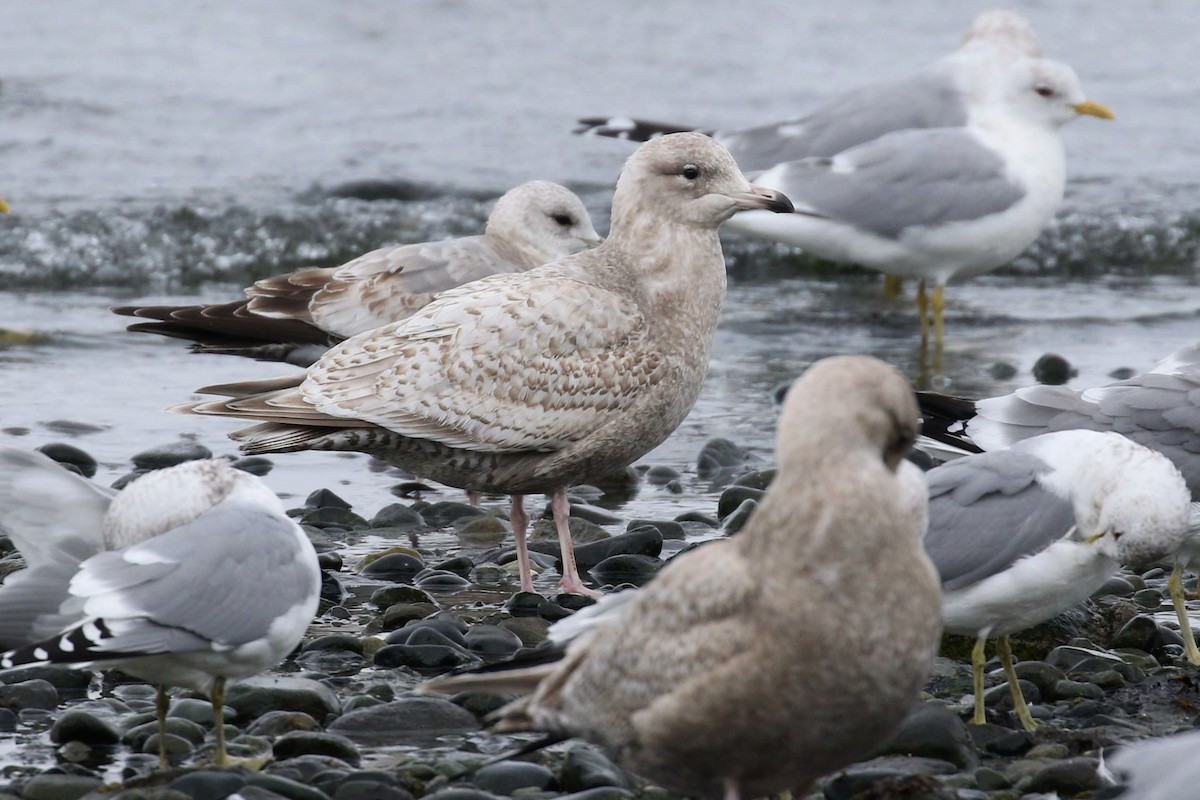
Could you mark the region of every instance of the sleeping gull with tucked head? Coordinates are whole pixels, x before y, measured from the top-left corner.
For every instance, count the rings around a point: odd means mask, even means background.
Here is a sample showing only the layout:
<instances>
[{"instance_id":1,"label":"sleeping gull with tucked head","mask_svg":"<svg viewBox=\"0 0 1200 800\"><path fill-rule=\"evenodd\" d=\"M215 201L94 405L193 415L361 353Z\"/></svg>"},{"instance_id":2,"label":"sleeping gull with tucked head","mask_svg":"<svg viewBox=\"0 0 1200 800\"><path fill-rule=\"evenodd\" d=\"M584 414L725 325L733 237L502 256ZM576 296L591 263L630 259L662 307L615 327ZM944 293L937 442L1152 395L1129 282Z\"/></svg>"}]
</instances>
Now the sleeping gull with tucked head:
<instances>
[{"instance_id":1,"label":"sleeping gull with tucked head","mask_svg":"<svg viewBox=\"0 0 1200 800\"><path fill-rule=\"evenodd\" d=\"M48 663L116 669L158 685L157 707L160 735L160 760L165 768L166 685L185 686L212 698L216 739L215 764L226 763L223 712L226 683L256 674L279 663L300 642L317 609L321 576L313 548L297 524L288 518L279 499L260 480L221 461L195 461L145 474L117 495L70 472L39 453L0 448L0 529L10 536L28 567L7 577L0 589L0 646L11 648L0 656L0 668Z\"/></svg>"},{"instance_id":2,"label":"sleeping gull with tucked head","mask_svg":"<svg viewBox=\"0 0 1200 800\"><path fill-rule=\"evenodd\" d=\"M922 519L896 477L918 425L912 392L901 374L874 358L851 356L824 360L813 366L789 391L778 427L777 476L751 519L740 533L676 557L643 589L569 645L561 662L505 672L440 678L425 684L421 691L515 693L528 695L496 711L497 730L542 730L596 741L633 771L691 798L760 798L789 788L800 796L816 778L870 754L904 718L927 677L940 638L939 595L935 573L921 547Z\"/></svg>"},{"instance_id":3,"label":"sleeping gull with tucked head","mask_svg":"<svg viewBox=\"0 0 1200 800\"><path fill-rule=\"evenodd\" d=\"M513 188L498 199L482 235L377 249L336 268L311 268L263 279L246 289L247 299L216 305L114 307L113 313L157 320L128 326L130 331L143 331L192 340L197 352L217 352L309 365L329 346L348 337L407 317L431 301L437 293L492 274L526 270L593 246L601 241L580 198L565 187L547 181L531 181Z\"/></svg>"},{"instance_id":4,"label":"sleeping gull with tucked head","mask_svg":"<svg viewBox=\"0 0 1200 800\"><path fill-rule=\"evenodd\" d=\"M721 128L709 133L729 150L742 169L748 172L762 171L783 162L812 157L828 157L897 130L964 126L991 86L1014 62L1041 55L1037 39L1029 23L1015 11L993 10L978 14L956 50L911 76L861 87L841 94L803 116L779 122L743 128ZM693 129L688 126L622 118L590 118L581 120L577 133L640 141L671 132Z\"/></svg>"},{"instance_id":5,"label":"sleeping gull with tucked head","mask_svg":"<svg viewBox=\"0 0 1200 800\"><path fill-rule=\"evenodd\" d=\"M234 399L181 406L179 412L250 418L262 424L233 433L248 454L314 449L363 451L442 483L474 491L509 493L522 590L534 588L525 542L527 520L522 496L536 492L550 493L562 556L562 589L587 593L575 566L569 528L568 486L621 469L662 442L687 416L701 389L726 284L725 265L716 228L744 209L792 210L780 193L751 186L722 147L707 136L689 133L663 137L640 147L624 166L613 197L611 233L602 245L530 271L495 275L445 292L410 318L351 338L331 350L299 377L202 389Z\"/></svg>"},{"instance_id":6,"label":"sleeping gull with tucked head","mask_svg":"<svg viewBox=\"0 0 1200 800\"><path fill-rule=\"evenodd\" d=\"M1167 457L1183 475L1194 502L1200 499L1200 344L1192 344L1172 353L1143 374L1081 391L1062 385L1035 385L1018 389L1010 394L976 401L927 392L918 397L931 436L949 449L941 453L952 456L965 450L1000 450L1046 432L1077 429L1116 432ZM1200 654L1191 631L1182 580L1183 572L1200 564L1200 504L1193 502L1188 532L1174 556L1174 569L1167 586L1181 629L1187 660L1200 667Z\"/></svg>"},{"instance_id":7,"label":"sleeping gull with tucked head","mask_svg":"<svg viewBox=\"0 0 1200 800\"><path fill-rule=\"evenodd\" d=\"M1188 522L1189 494L1181 474L1166 458L1117 434L1081 430L1045 434L1020 443L1008 450L979 454L949 462L928 472L930 521L924 544L941 577L945 631L977 638L973 652L975 724L985 722L983 699L984 645L988 638L997 638L999 656L1011 689L1018 719L1028 731L1037 728L1016 680L1008 636L1049 619L1090 597L1122 564L1142 564L1166 557L1178 548Z\"/></svg>"}]
</instances>

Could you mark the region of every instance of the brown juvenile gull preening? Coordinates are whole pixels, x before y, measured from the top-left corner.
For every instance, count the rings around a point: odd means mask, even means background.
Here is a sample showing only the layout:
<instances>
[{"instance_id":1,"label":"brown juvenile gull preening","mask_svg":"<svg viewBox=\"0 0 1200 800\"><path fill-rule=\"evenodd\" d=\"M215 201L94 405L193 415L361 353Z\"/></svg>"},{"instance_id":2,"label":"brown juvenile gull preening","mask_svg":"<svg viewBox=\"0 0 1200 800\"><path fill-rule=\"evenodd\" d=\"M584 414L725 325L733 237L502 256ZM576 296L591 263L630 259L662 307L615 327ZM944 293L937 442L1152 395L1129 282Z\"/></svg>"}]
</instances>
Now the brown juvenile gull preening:
<instances>
[{"instance_id":1,"label":"brown juvenile gull preening","mask_svg":"<svg viewBox=\"0 0 1200 800\"><path fill-rule=\"evenodd\" d=\"M586 591L576 571L568 524L567 487L626 466L664 440L690 412L703 382L727 279L717 227L741 209L791 210L784 196L750 185L723 147L701 134L678 134L645 144L626 162L613 197L611 235L601 246L526 272L495 275L445 292L411 318L353 337L332 349L301 376L202 389L235 399L182 406L183 412L246 417L264 423L233 433L248 454L314 449L363 451L445 484L474 491L510 493L522 589L532 590L522 495L538 492L550 493L563 561L562 588L572 592Z\"/></svg>"},{"instance_id":2,"label":"brown juvenile gull preening","mask_svg":"<svg viewBox=\"0 0 1200 800\"><path fill-rule=\"evenodd\" d=\"M49 663L118 669L157 685L160 761L166 768L166 685L185 686L212 698L218 767L226 762L223 715L226 682L250 677L281 662L301 640L316 611L320 592L320 571L314 549L300 527L286 515L282 503L260 479L217 460L192 461L144 475L119 493L99 487L38 453L0 447L0 528L10 537L26 561L26 568L8 575L0 589L0 650L0 668Z\"/></svg>"},{"instance_id":3,"label":"brown juvenile gull preening","mask_svg":"<svg viewBox=\"0 0 1200 800\"><path fill-rule=\"evenodd\" d=\"M535 729L586 738L604 747L630 769L677 792L693 797L738 799L765 796L789 789L801 796L814 779L868 755L901 723L928 674L940 635L940 595L936 574L921 545L923 515L896 475L918 428L916 405L906 380L897 371L868 356L830 358L813 366L789 391L779 424L776 478L754 515L739 534L676 557L643 591L571 643L561 662L506 672L441 678L425 684L422 691L528 693L496 713L499 731Z\"/></svg>"},{"instance_id":4,"label":"brown juvenile gull preening","mask_svg":"<svg viewBox=\"0 0 1200 800\"><path fill-rule=\"evenodd\" d=\"M329 346L351 336L408 317L442 291L494 274L526 270L596 245L601 241L580 198L565 187L547 181L531 181L513 188L498 199L482 235L382 248L365 254L340 267L309 268L260 280L245 290L248 299L221 304L181 306L122 306L111 309L114 313L157 320L128 326L130 331L143 331L192 340L196 351L225 353L309 365Z\"/></svg>"}]
</instances>

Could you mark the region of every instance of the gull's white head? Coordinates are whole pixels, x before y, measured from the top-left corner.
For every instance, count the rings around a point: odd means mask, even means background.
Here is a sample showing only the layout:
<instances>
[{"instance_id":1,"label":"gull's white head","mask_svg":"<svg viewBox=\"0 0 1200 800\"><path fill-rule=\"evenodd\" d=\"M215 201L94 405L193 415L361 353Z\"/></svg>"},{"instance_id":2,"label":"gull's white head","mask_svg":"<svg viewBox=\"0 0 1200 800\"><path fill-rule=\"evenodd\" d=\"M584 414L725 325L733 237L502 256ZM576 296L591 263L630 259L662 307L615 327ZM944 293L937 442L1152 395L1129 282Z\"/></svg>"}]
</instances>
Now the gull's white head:
<instances>
[{"instance_id":1,"label":"gull's white head","mask_svg":"<svg viewBox=\"0 0 1200 800\"><path fill-rule=\"evenodd\" d=\"M1029 21L1016 12L1005 9L995 9L979 13L965 32L959 49L987 48L1006 52L1014 56L1040 57L1041 49L1037 37Z\"/></svg>"},{"instance_id":2,"label":"gull's white head","mask_svg":"<svg viewBox=\"0 0 1200 800\"><path fill-rule=\"evenodd\" d=\"M102 529L106 549L120 549L146 540L194 520L217 504L236 494L247 501L281 514L284 510L281 502L261 480L220 460L197 460L150 472L135 480L114 497L103 520Z\"/></svg>"},{"instance_id":3,"label":"gull's white head","mask_svg":"<svg viewBox=\"0 0 1200 800\"><path fill-rule=\"evenodd\" d=\"M712 230L741 210L758 209L789 213L794 210L789 200L779 191L751 185L726 149L707 135L689 132L666 135L644 143L624 164L613 198L611 237L631 227L636 228L639 219L650 225L657 225L664 221Z\"/></svg>"},{"instance_id":4,"label":"gull's white head","mask_svg":"<svg viewBox=\"0 0 1200 800\"><path fill-rule=\"evenodd\" d=\"M1093 543L1101 553L1124 564L1142 564L1168 557L1180 547L1188 527L1191 507L1191 496L1182 474L1166 457L1113 432L1071 430L1045 434L1019 443L1012 448L1030 452L1048 463L1054 469L1038 479L1052 491L1071 500L1075 511L1077 538Z\"/></svg>"},{"instance_id":5,"label":"gull's white head","mask_svg":"<svg viewBox=\"0 0 1200 800\"><path fill-rule=\"evenodd\" d=\"M1078 76L1072 68L1065 64L1047 59L1026 59L1013 67L999 83L992 99L1002 113L1010 114L1026 122L1055 129L1081 115L1089 115L1104 119L1113 119L1114 115L1107 107L1087 99Z\"/></svg>"},{"instance_id":6,"label":"gull's white head","mask_svg":"<svg viewBox=\"0 0 1200 800\"><path fill-rule=\"evenodd\" d=\"M517 248L530 266L537 266L598 245L601 241L580 198L567 188L549 181L531 181L513 188L500 197L488 219L485 233L502 239Z\"/></svg>"}]
</instances>

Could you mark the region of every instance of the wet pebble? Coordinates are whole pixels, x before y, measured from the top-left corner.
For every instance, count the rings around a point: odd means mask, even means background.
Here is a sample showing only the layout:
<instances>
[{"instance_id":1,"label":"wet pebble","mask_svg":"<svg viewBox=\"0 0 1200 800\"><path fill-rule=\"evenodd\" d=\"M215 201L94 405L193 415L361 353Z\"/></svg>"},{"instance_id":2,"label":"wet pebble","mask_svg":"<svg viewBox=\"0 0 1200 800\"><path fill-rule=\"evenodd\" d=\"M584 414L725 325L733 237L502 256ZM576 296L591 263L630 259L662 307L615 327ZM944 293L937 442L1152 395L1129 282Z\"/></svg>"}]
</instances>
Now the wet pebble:
<instances>
[{"instance_id":1,"label":"wet pebble","mask_svg":"<svg viewBox=\"0 0 1200 800\"><path fill-rule=\"evenodd\" d=\"M467 647L475 654L485 657L498 657L511 655L522 646L521 639L513 632L497 625L481 623L471 627L465 638Z\"/></svg>"},{"instance_id":2,"label":"wet pebble","mask_svg":"<svg viewBox=\"0 0 1200 800\"><path fill-rule=\"evenodd\" d=\"M1007 362L998 361L987 367L987 373L994 379L998 381L1004 381L1009 380L1017 375L1018 369L1013 365Z\"/></svg>"},{"instance_id":3,"label":"wet pebble","mask_svg":"<svg viewBox=\"0 0 1200 800\"><path fill-rule=\"evenodd\" d=\"M406 553L393 553L385 554L373 559L362 568L361 574L379 580L387 580L399 583L410 583L417 574L424 570L425 566L421 559Z\"/></svg>"},{"instance_id":4,"label":"wet pebble","mask_svg":"<svg viewBox=\"0 0 1200 800\"><path fill-rule=\"evenodd\" d=\"M480 789L500 795L511 796L516 790L527 788L542 790L554 790L556 783L554 773L539 764L516 761L511 761L489 765L477 771L472 778L472 782Z\"/></svg>"},{"instance_id":5,"label":"wet pebble","mask_svg":"<svg viewBox=\"0 0 1200 800\"><path fill-rule=\"evenodd\" d=\"M421 589L431 592L451 593L461 591L471 586L470 581L457 573L444 570L426 569L416 576L414 583Z\"/></svg>"},{"instance_id":6,"label":"wet pebble","mask_svg":"<svg viewBox=\"0 0 1200 800\"><path fill-rule=\"evenodd\" d=\"M531 550L558 555L558 536L556 526L552 519L541 519L531 524L529 532L529 545ZM611 535L598 524L573 515L569 520L569 527L573 542L576 546L605 540Z\"/></svg>"},{"instance_id":7,"label":"wet pebble","mask_svg":"<svg viewBox=\"0 0 1200 800\"><path fill-rule=\"evenodd\" d=\"M98 468L95 458L83 450L70 444L55 442L50 442L35 449L56 462L89 479L94 477Z\"/></svg>"},{"instance_id":8,"label":"wet pebble","mask_svg":"<svg viewBox=\"0 0 1200 800\"><path fill-rule=\"evenodd\" d=\"M53 710L59 705L59 694L55 687L46 680L38 679L32 679L9 684L0 685L0 706L16 711L31 709Z\"/></svg>"},{"instance_id":9,"label":"wet pebble","mask_svg":"<svg viewBox=\"0 0 1200 800\"><path fill-rule=\"evenodd\" d=\"M441 501L430 505L420 510L420 515L430 527L439 528L447 526L460 520L466 521L467 518L479 517L489 515L485 509L454 501Z\"/></svg>"},{"instance_id":10,"label":"wet pebble","mask_svg":"<svg viewBox=\"0 0 1200 800\"><path fill-rule=\"evenodd\" d=\"M697 475L704 480L716 480L726 477L731 477L734 471L745 463L748 457L748 452L730 440L722 438L714 438L706 442L697 457Z\"/></svg>"},{"instance_id":11,"label":"wet pebble","mask_svg":"<svg viewBox=\"0 0 1200 800\"><path fill-rule=\"evenodd\" d=\"M957 792L941 783L933 776L954 774L957 770L954 764L935 759L901 756L885 756L852 765L834 776L826 778L821 784L826 800L854 800L865 797L897 798L904 797L916 797L928 800L956 800Z\"/></svg>"},{"instance_id":12,"label":"wet pebble","mask_svg":"<svg viewBox=\"0 0 1200 800\"><path fill-rule=\"evenodd\" d=\"M357 767L361 759L358 748L346 737L335 734L318 731L291 731L275 739L272 745L272 753L275 759L282 761L299 756L306 755L332 756Z\"/></svg>"},{"instance_id":13,"label":"wet pebble","mask_svg":"<svg viewBox=\"0 0 1200 800\"><path fill-rule=\"evenodd\" d=\"M47 772L33 776L23 787L21 795L24 800L74 800L101 786L102 782L99 778L83 775L63 774Z\"/></svg>"},{"instance_id":14,"label":"wet pebble","mask_svg":"<svg viewBox=\"0 0 1200 800\"><path fill-rule=\"evenodd\" d=\"M212 450L197 442L186 439L182 439L174 442L144 450L134 455L131 460L135 467L141 470L153 470L172 466L189 461L212 458Z\"/></svg>"},{"instance_id":15,"label":"wet pebble","mask_svg":"<svg viewBox=\"0 0 1200 800\"><path fill-rule=\"evenodd\" d=\"M370 520L369 524L371 528L392 528L405 529L421 527L426 527L426 523L421 514L400 503L392 503L381 508Z\"/></svg>"},{"instance_id":16,"label":"wet pebble","mask_svg":"<svg viewBox=\"0 0 1200 800\"><path fill-rule=\"evenodd\" d=\"M190 772L172 781L166 788L183 793L194 800L222 800L242 788L247 782L244 776L225 770L206 770Z\"/></svg>"},{"instance_id":17,"label":"wet pebble","mask_svg":"<svg viewBox=\"0 0 1200 800\"><path fill-rule=\"evenodd\" d=\"M762 491L766 490L774 479L777 470L773 468L768 469L754 470L739 474L732 483L733 486L743 486Z\"/></svg>"},{"instance_id":18,"label":"wet pebble","mask_svg":"<svg viewBox=\"0 0 1200 800\"><path fill-rule=\"evenodd\" d=\"M334 529L347 531L364 530L370 527L368 521L350 510L336 505L329 505L310 509L301 515L299 522L304 525L327 530Z\"/></svg>"},{"instance_id":19,"label":"wet pebble","mask_svg":"<svg viewBox=\"0 0 1200 800\"><path fill-rule=\"evenodd\" d=\"M677 520L654 520L636 519L629 521L626 527L627 533L641 528L648 527L656 529L664 540L671 539L686 539L686 532L683 525Z\"/></svg>"},{"instance_id":20,"label":"wet pebble","mask_svg":"<svg viewBox=\"0 0 1200 800\"><path fill-rule=\"evenodd\" d=\"M928 702L918 705L903 722L894 736L882 750L881 755L905 755L936 759L954 764L960 769L974 768L980 762L966 725L951 709L938 703Z\"/></svg>"},{"instance_id":21,"label":"wet pebble","mask_svg":"<svg viewBox=\"0 0 1200 800\"><path fill-rule=\"evenodd\" d=\"M628 583L638 586L645 585L666 563L656 557L632 554L617 554L609 557L589 569L590 576L602 584L613 584Z\"/></svg>"},{"instance_id":22,"label":"wet pebble","mask_svg":"<svg viewBox=\"0 0 1200 800\"><path fill-rule=\"evenodd\" d=\"M724 518L723 527L724 531L729 534L734 534L741 530L750 518L757 507L757 502L752 499L746 499L733 511Z\"/></svg>"},{"instance_id":23,"label":"wet pebble","mask_svg":"<svg viewBox=\"0 0 1200 800\"><path fill-rule=\"evenodd\" d=\"M639 555L656 557L662 552L663 536L656 527L643 527L595 542L575 546L575 559L580 570L590 570L603 561L617 555Z\"/></svg>"},{"instance_id":24,"label":"wet pebble","mask_svg":"<svg viewBox=\"0 0 1200 800\"><path fill-rule=\"evenodd\" d=\"M246 731L249 735L272 737L296 731L317 731L320 726L312 716L306 713L281 710L266 712L247 727Z\"/></svg>"},{"instance_id":25,"label":"wet pebble","mask_svg":"<svg viewBox=\"0 0 1200 800\"><path fill-rule=\"evenodd\" d=\"M1032 374L1038 383L1046 385L1059 385L1064 384L1077 375L1077 370L1073 368L1067 359L1057 354L1047 353L1038 358L1032 369Z\"/></svg>"},{"instance_id":26,"label":"wet pebble","mask_svg":"<svg viewBox=\"0 0 1200 800\"><path fill-rule=\"evenodd\" d=\"M469 578L475 566L471 559L464 556L456 556L456 557L443 561L433 565L432 569L438 571L451 572L463 578Z\"/></svg>"},{"instance_id":27,"label":"wet pebble","mask_svg":"<svg viewBox=\"0 0 1200 800\"><path fill-rule=\"evenodd\" d=\"M479 723L473 715L447 700L439 698L410 696L377 706L353 711L340 717L328 726L328 731L343 735L359 745L392 745L407 744L430 746L440 735L473 731L479 729Z\"/></svg>"},{"instance_id":28,"label":"wet pebble","mask_svg":"<svg viewBox=\"0 0 1200 800\"><path fill-rule=\"evenodd\" d=\"M1056 793L1063 797L1075 797L1084 792L1097 790L1101 785L1101 780L1097 770L1097 760L1085 757L1073 757L1046 765L1033 774L1028 784L1024 787L1028 792L1043 793Z\"/></svg>"},{"instance_id":29,"label":"wet pebble","mask_svg":"<svg viewBox=\"0 0 1200 800\"><path fill-rule=\"evenodd\" d=\"M653 486L663 486L673 481L681 479L682 475L678 470L664 465L656 465L647 470L644 475L646 482Z\"/></svg>"},{"instance_id":30,"label":"wet pebble","mask_svg":"<svg viewBox=\"0 0 1200 800\"><path fill-rule=\"evenodd\" d=\"M288 676L257 676L234 684L227 690L226 705L236 710L239 719L249 722L268 712L277 710L303 712L322 722L329 716L337 713L340 707L339 699L330 688L317 681L308 678Z\"/></svg>"},{"instance_id":31,"label":"wet pebble","mask_svg":"<svg viewBox=\"0 0 1200 800\"><path fill-rule=\"evenodd\" d=\"M737 509L747 500L759 501L765 493L763 490L746 486L732 485L723 491L718 502L717 515L720 519L724 520Z\"/></svg>"},{"instance_id":32,"label":"wet pebble","mask_svg":"<svg viewBox=\"0 0 1200 800\"><path fill-rule=\"evenodd\" d=\"M106 721L88 712L77 709L70 709L60 714L50 730L50 741L59 744L72 741L77 741L92 747L109 747L118 744L121 737L119 732Z\"/></svg>"},{"instance_id":33,"label":"wet pebble","mask_svg":"<svg viewBox=\"0 0 1200 800\"><path fill-rule=\"evenodd\" d=\"M247 456L234 459L231 463L233 467L247 473L260 477L267 475L273 469L274 465L272 460L263 456Z\"/></svg>"},{"instance_id":34,"label":"wet pebble","mask_svg":"<svg viewBox=\"0 0 1200 800\"><path fill-rule=\"evenodd\" d=\"M569 748L560 771L560 787L566 792L575 792L602 787L632 788L629 776L600 751L591 745L575 744Z\"/></svg>"}]
</instances>

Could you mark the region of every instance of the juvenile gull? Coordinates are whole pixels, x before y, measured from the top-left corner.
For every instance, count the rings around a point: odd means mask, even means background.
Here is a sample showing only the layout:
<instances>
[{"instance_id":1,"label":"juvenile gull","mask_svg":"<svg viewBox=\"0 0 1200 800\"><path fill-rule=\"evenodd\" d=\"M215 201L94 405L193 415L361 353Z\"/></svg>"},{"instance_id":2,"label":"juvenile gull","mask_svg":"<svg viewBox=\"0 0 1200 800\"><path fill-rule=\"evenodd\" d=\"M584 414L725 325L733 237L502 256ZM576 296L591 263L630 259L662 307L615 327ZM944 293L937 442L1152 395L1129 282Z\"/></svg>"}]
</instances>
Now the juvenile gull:
<instances>
[{"instance_id":1,"label":"juvenile gull","mask_svg":"<svg viewBox=\"0 0 1200 800\"><path fill-rule=\"evenodd\" d=\"M782 162L755 177L759 183L785 191L796 204L797 213L776 218L750 214L730 225L737 230L792 245L829 260L857 263L898 277L920 279L917 300L923 342L928 340L931 316L937 346L943 342L943 288L951 277L977 275L1005 265L1032 243L1060 206L1065 184L1065 161L1059 127L1082 114L1112 119L1109 109L1087 100L1072 68L1046 59L1022 59L1005 72L965 126L897 131L829 157ZM926 281L935 285L930 299L926 292Z\"/></svg>"},{"instance_id":2,"label":"juvenile gull","mask_svg":"<svg viewBox=\"0 0 1200 800\"><path fill-rule=\"evenodd\" d=\"M1018 389L1007 395L973 401L929 392L918 395L929 435L946 448L941 455L956 455L955 451L998 450L1045 432L1075 429L1115 431L1169 458L1183 475L1193 500L1200 500L1200 391L1200 344L1192 344L1172 353L1144 374L1081 391L1062 385L1036 385ZM1200 666L1200 654L1191 631L1182 581L1183 572L1200 564L1200 506L1194 505L1187 535L1174 557L1174 570L1167 585L1184 639L1186 658L1194 665Z\"/></svg>"},{"instance_id":3,"label":"juvenile gull","mask_svg":"<svg viewBox=\"0 0 1200 800\"><path fill-rule=\"evenodd\" d=\"M858 88L834 98L801 117L753 127L711 130L711 135L728 148L741 168L749 172L764 170L782 162L812 157L828 157L896 130L963 126L967 123L974 107L984 97L990 84L1016 61L1041 55L1037 39L1029 23L1015 11L993 10L978 14L956 50L911 76ZM620 118L583 118L576 132L640 141L669 132L694 129L689 126Z\"/></svg>"},{"instance_id":4,"label":"juvenile gull","mask_svg":"<svg viewBox=\"0 0 1200 800\"><path fill-rule=\"evenodd\" d=\"M601 246L526 272L494 275L445 292L410 318L351 338L329 351L302 376L200 390L232 396L233 400L188 404L180 412L246 417L264 423L232 434L249 454L315 449L364 451L450 486L513 495L511 514L523 590L533 590L526 545L523 494L550 493L563 561L562 588L572 592L586 591L576 571L569 529L567 487L626 466L664 440L688 414L701 388L726 282L717 226L742 209L792 210L783 195L751 186L722 147L702 134L667 136L644 145L627 161L614 193L610 236Z\"/></svg>"},{"instance_id":5,"label":"juvenile gull","mask_svg":"<svg viewBox=\"0 0 1200 800\"><path fill-rule=\"evenodd\" d=\"M222 713L227 682L251 676L279 663L300 641L316 611L321 578L313 548L297 524L288 518L280 501L260 480L221 461L195 461L145 474L118 494L94 485L38 453L0 447L0 526L24 557L28 568L8 576L0 591L0 668L38 663L116 668L156 685L161 761L165 768L166 685L184 686L207 694L214 704L217 766L226 761Z\"/></svg>"},{"instance_id":6,"label":"juvenile gull","mask_svg":"<svg viewBox=\"0 0 1200 800\"><path fill-rule=\"evenodd\" d=\"M192 340L197 351L227 353L269 360L285 360L308 367L327 347L350 336L406 318L432 300L437 293L492 274L526 270L596 245L601 241L580 198L563 186L547 181L531 181L511 189L498 199L482 235L384 248L369 252L339 267L305 269L261 280L245 290L248 299L215 305L114 307L113 313L159 320L128 326L130 331L143 331Z\"/></svg>"},{"instance_id":7,"label":"juvenile gull","mask_svg":"<svg viewBox=\"0 0 1200 800\"><path fill-rule=\"evenodd\" d=\"M940 466L927 473L929 488L929 527L924 544L942 579L944 625L947 632L976 637L973 653L975 724L984 723L983 688L984 648L987 638L998 638L998 653L1012 692L1017 718L1028 731L1036 728L1017 681L1008 640L1009 635L1045 621L1079 603L1096 591L1123 564L1141 564L1168 556L1179 546L1188 522L1189 495L1183 478L1168 459L1119 435L1081 430L1046 434L1019 443L1009 450L973 455Z\"/></svg>"},{"instance_id":8,"label":"juvenile gull","mask_svg":"<svg viewBox=\"0 0 1200 800\"><path fill-rule=\"evenodd\" d=\"M584 737L602 746L633 771L686 796L733 800L765 796L788 789L801 796L815 778L870 754L903 719L927 676L939 639L939 595L935 574L921 547L921 521L895 475L918 425L911 391L901 374L871 357L830 358L815 365L790 390L779 423L776 478L749 523L735 536L677 556L655 579L569 645L562 662L495 674L465 675L430 681L422 691L527 693L496 713L499 731L534 729Z\"/></svg>"}]
</instances>

